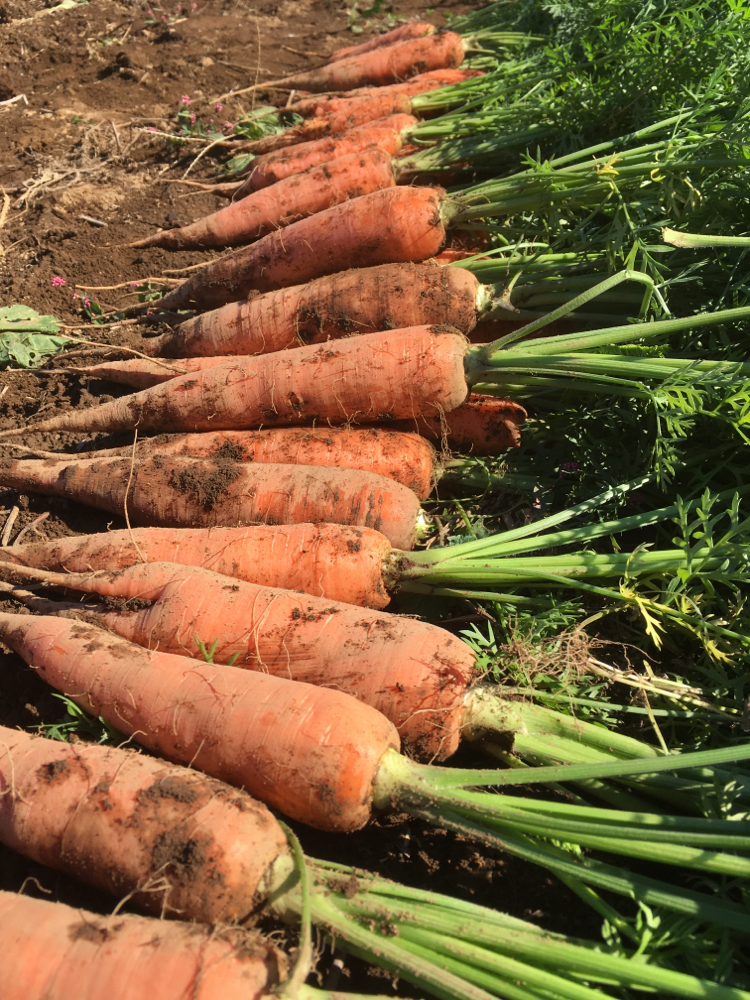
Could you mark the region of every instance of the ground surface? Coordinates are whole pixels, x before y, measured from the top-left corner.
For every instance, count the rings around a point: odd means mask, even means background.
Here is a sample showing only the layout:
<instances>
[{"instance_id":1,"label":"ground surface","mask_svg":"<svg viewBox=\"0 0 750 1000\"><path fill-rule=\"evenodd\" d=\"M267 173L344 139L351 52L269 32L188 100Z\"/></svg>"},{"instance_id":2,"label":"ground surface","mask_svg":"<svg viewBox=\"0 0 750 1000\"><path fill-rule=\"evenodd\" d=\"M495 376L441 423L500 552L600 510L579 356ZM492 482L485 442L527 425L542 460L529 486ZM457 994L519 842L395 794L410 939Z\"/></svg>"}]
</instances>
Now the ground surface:
<instances>
[{"instance_id":1,"label":"ground surface","mask_svg":"<svg viewBox=\"0 0 750 1000\"><path fill-rule=\"evenodd\" d=\"M0 103L0 169L0 306L20 302L58 317L86 338L113 343L139 342L133 327L84 329L83 299L118 309L134 301L126 282L156 278L206 259L205 253L170 256L159 250L139 252L124 245L159 228L183 224L218 207L215 197L167 182L181 177L202 146L196 142L167 143L159 133L172 131L182 95L204 120L231 122L253 106L251 98L229 99L216 111L217 95L303 66L356 39L347 29L347 7L337 0L223 1L150 7L147 3L98 0L61 12L38 0L0 0ZM400 819L389 819L358 835L345 838L299 831L308 854L346 860L431 889L460 893L560 930L597 935L597 925L553 880L527 866ZM108 397L112 386L59 372L0 372L0 429L17 426L34 416ZM9 541L40 514L50 512L27 539L123 527L123 519L59 500L0 489L0 530L14 506L19 508ZM60 704L14 655L0 653L0 723L27 728L62 717ZM35 892L107 912L112 902L0 847L0 887ZM474 5L442 0L398 0L394 12L405 17L431 8L428 18L438 24ZM26 442L47 449L71 447L71 436L38 435ZM193 167L194 176L209 176L212 166L205 160ZM17 605L6 602L2 609L17 611Z\"/></svg>"}]
</instances>

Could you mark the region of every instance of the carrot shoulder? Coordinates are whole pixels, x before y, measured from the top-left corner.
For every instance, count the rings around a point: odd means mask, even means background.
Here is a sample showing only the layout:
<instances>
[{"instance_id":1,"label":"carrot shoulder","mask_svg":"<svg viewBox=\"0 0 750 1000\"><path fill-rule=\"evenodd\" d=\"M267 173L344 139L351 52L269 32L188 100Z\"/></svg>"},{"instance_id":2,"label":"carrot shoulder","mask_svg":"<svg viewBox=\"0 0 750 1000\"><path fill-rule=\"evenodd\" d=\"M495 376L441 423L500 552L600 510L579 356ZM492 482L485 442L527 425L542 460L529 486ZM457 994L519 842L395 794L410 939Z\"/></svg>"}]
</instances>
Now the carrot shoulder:
<instances>
[{"instance_id":1,"label":"carrot shoulder","mask_svg":"<svg viewBox=\"0 0 750 1000\"><path fill-rule=\"evenodd\" d=\"M184 528L137 527L82 536L74 536L0 548L1 561L54 571L77 572L121 569L144 559L148 562L168 562L205 568L226 576L267 586L302 592L372 608L383 608L391 601L382 575L392 547L383 534L370 528L324 523L299 523L291 525L256 525L240 527Z\"/></svg>"},{"instance_id":2,"label":"carrot shoulder","mask_svg":"<svg viewBox=\"0 0 750 1000\"><path fill-rule=\"evenodd\" d=\"M206 776L135 752L92 744L65 744L0 726L0 840L26 857L77 877L120 898L135 893L137 904L158 913L166 912L210 923L247 918L269 888L275 861L287 855L287 839L267 808L244 793Z\"/></svg>"},{"instance_id":3,"label":"carrot shoulder","mask_svg":"<svg viewBox=\"0 0 750 1000\"><path fill-rule=\"evenodd\" d=\"M278 229L351 199L393 186L395 182L390 156L380 148L374 147L359 152L349 153L280 180L275 184L247 195L204 218L186 226L161 232L132 243L132 247L159 247L171 250L185 250L200 247L222 247L248 243Z\"/></svg>"},{"instance_id":4,"label":"carrot shoulder","mask_svg":"<svg viewBox=\"0 0 750 1000\"><path fill-rule=\"evenodd\" d=\"M373 784L385 752L400 745L397 730L378 711L341 692L223 665L217 666L136 646L97 627L52 616L0 614L0 635L50 686L168 760L181 762L236 786L292 817L320 829L355 830L366 824L370 814Z\"/></svg>"},{"instance_id":5,"label":"carrot shoulder","mask_svg":"<svg viewBox=\"0 0 750 1000\"><path fill-rule=\"evenodd\" d=\"M112 1000L141 1000L145 997L175 1000L265 1000L274 994L285 960L275 948L238 930L199 929L188 923L119 914L105 917L79 908L9 892L0 892L0 978L3 1000L79 1000L84 997Z\"/></svg>"}]
</instances>

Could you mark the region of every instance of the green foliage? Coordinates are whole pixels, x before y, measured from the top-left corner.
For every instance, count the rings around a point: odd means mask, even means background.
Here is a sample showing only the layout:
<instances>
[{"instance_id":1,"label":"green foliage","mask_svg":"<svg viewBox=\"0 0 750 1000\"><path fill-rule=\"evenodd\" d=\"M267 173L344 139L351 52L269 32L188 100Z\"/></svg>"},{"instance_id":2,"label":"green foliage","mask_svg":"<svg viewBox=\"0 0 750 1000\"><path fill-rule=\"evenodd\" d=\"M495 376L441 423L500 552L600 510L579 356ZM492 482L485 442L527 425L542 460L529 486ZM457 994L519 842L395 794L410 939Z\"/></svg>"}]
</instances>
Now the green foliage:
<instances>
[{"instance_id":1,"label":"green foliage","mask_svg":"<svg viewBox=\"0 0 750 1000\"><path fill-rule=\"evenodd\" d=\"M13 363L25 368L35 368L44 363L48 357L57 353L69 342L69 338L62 336L55 336L59 329L59 321L53 316L43 316L30 307L18 304L0 308L0 366L5 367Z\"/></svg>"},{"instance_id":2,"label":"green foliage","mask_svg":"<svg viewBox=\"0 0 750 1000\"><path fill-rule=\"evenodd\" d=\"M87 713L67 697L53 692L52 697L59 699L65 707L65 714L59 722L38 726L39 732L47 738L63 742L70 742L71 738L89 742L94 742L114 746L120 746L126 741L126 737L111 726L101 717L97 718Z\"/></svg>"}]
</instances>

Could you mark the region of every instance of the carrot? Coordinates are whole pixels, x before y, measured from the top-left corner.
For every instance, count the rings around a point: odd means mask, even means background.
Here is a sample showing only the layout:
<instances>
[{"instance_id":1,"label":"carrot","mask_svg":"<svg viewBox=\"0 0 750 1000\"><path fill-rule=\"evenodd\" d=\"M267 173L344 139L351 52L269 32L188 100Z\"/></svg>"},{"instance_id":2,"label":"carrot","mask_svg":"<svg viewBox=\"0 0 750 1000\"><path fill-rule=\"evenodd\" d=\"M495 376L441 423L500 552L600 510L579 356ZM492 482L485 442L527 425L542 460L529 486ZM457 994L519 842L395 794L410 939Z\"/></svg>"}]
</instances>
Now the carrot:
<instances>
[{"instance_id":1,"label":"carrot","mask_svg":"<svg viewBox=\"0 0 750 1000\"><path fill-rule=\"evenodd\" d=\"M173 357L271 353L300 345L385 330L400 326L446 323L468 335L485 305L487 291L468 270L457 268L438 268L428 264L395 263L343 271L304 284L280 289L227 305L183 322L173 330L143 343L150 353Z\"/></svg>"},{"instance_id":2,"label":"carrot","mask_svg":"<svg viewBox=\"0 0 750 1000\"><path fill-rule=\"evenodd\" d=\"M276 948L241 930L197 928L186 923L120 914L105 917L78 908L4 891L0 893L0 933L4 945L0 954L0 981L3 985L3 1000L142 1000L147 997L169 1000L263 1000L273 996L286 962Z\"/></svg>"},{"instance_id":3,"label":"carrot","mask_svg":"<svg viewBox=\"0 0 750 1000\"><path fill-rule=\"evenodd\" d=\"M237 581L230 587L226 577L204 569L161 563L140 563L113 573L56 574L38 570L23 570L24 575L58 586L126 601L150 602L144 609L85 605L85 616L130 641L161 652L201 659L198 638L219 640L212 646L212 661L345 692L383 713L398 729L401 743L419 758L429 760L451 756L458 748L460 729L455 724L462 697L475 675L476 657L468 645L438 626L330 600ZM56 604L22 591L23 601L43 614L62 612L69 616L83 613L79 603Z\"/></svg>"},{"instance_id":4,"label":"carrot","mask_svg":"<svg viewBox=\"0 0 750 1000\"><path fill-rule=\"evenodd\" d=\"M462 63L464 56L464 44L461 36L449 31L439 31L427 36L404 40L376 48L362 54L348 56L314 69L300 72L263 84L263 88L278 87L316 92L329 91L348 91L364 85L379 85L395 83L421 73L435 69L458 67Z\"/></svg>"},{"instance_id":5,"label":"carrot","mask_svg":"<svg viewBox=\"0 0 750 1000\"><path fill-rule=\"evenodd\" d=\"M341 692L224 665L215 665L137 646L94 626L58 617L0 614L1 639L35 668L36 675L81 706L168 760L179 761L243 789L284 813L319 829L354 830L363 827L370 815L373 782L386 752L400 747L396 728L374 709Z\"/></svg>"},{"instance_id":6,"label":"carrot","mask_svg":"<svg viewBox=\"0 0 750 1000\"><path fill-rule=\"evenodd\" d=\"M348 423L355 418L363 422L416 417L454 409L469 396L463 362L467 348L465 338L451 328L423 326L379 333L372 333L331 343L307 346L248 359L243 363L221 365L175 378L161 385L84 410L70 411L34 425L36 429L82 431L134 429L162 431L235 429L316 422Z\"/></svg>"},{"instance_id":7,"label":"carrot","mask_svg":"<svg viewBox=\"0 0 750 1000\"><path fill-rule=\"evenodd\" d=\"M385 86L368 86L340 92L349 97L365 97L373 93L386 94L405 94L410 97L429 92L435 89L454 85L476 77L485 75L484 71L476 69L460 68L440 68L416 75L407 80ZM290 106L292 110L296 110L299 102L295 102ZM324 100L326 95L321 95L317 100ZM315 100L314 96L305 100Z\"/></svg>"},{"instance_id":8,"label":"carrot","mask_svg":"<svg viewBox=\"0 0 750 1000\"><path fill-rule=\"evenodd\" d=\"M143 559L149 562L164 561L207 568L217 573L266 586L298 591L372 608L384 608L391 598L385 584L387 568L392 561L390 544L384 535L374 529L325 523L317 524L299 523L292 525L256 525L238 528L216 527L206 529L138 527L0 548L0 560L10 563L67 572L82 572L92 569L118 570Z\"/></svg>"},{"instance_id":9,"label":"carrot","mask_svg":"<svg viewBox=\"0 0 750 1000\"><path fill-rule=\"evenodd\" d=\"M426 499L440 473L434 448L422 437L413 433L405 433L378 428L328 427L324 428L266 428L255 431L221 431L139 438L136 448L136 457L176 455L215 460L221 462L290 464L345 469L356 469L386 477L407 487L422 500ZM131 456L131 446L89 452L79 452L69 456L58 453L45 453L45 457L84 459Z\"/></svg>"},{"instance_id":10,"label":"carrot","mask_svg":"<svg viewBox=\"0 0 750 1000\"><path fill-rule=\"evenodd\" d=\"M305 118L326 118L331 117L347 119L352 115L360 117L359 113L362 108L372 111L367 120L384 117L394 113L411 112L410 101L404 102L400 98L405 95L403 91L377 87L368 89L367 92L353 96L348 93L342 96L325 95L302 98L288 109Z\"/></svg>"},{"instance_id":11,"label":"carrot","mask_svg":"<svg viewBox=\"0 0 750 1000\"><path fill-rule=\"evenodd\" d=\"M248 918L271 887L274 865L288 853L286 836L266 807L245 794L204 775L130 751L83 743L64 744L0 726L0 841L29 858L77 877L118 897L135 894L135 903L157 913L167 912L209 923Z\"/></svg>"},{"instance_id":12,"label":"carrot","mask_svg":"<svg viewBox=\"0 0 750 1000\"><path fill-rule=\"evenodd\" d=\"M326 115L311 118L279 134L267 136L257 140L243 141L232 147L238 151L259 154L263 154L305 141L319 139L397 114L409 114L411 110L411 99L406 95L397 93L383 96L376 95L366 100L359 98L350 101L338 110Z\"/></svg>"},{"instance_id":13,"label":"carrot","mask_svg":"<svg viewBox=\"0 0 750 1000\"><path fill-rule=\"evenodd\" d=\"M374 146L359 152L347 154L283 179L269 187L256 191L192 224L154 234L128 245L135 248L158 247L173 250L186 250L198 247L220 247L246 243L349 199L393 186L395 182L390 156L380 148Z\"/></svg>"},{"instance_id":14,"label":"carrot","mask_svg":"<svg viewBox=\"0 0 750 1000\"><path fill-rule=\"evenodd\" d=\"M473 392L462 405L443 416L420 417L416 419L393 422L389 426L401 431L414 431L433 441L446 440L458 450L470 450L474 456L497 455L511 448L520 447L520 426L525 422L527 415L523 407L512 400Z\"/></svg>"},{"instance_id":15,"label":"carrot","mask_svg":"<svg viewBox=\"0 0 750 1000\"><path fill-rule=\"evenodd\" d=\"M412 77L407 80L385 86L369 86L341 92L337 94L325 94L303 98L290 105L290 110L304 117L323 117L356 108L356 101L367 101L377 96L384 101L397 95L412 97L483 75L481 70L459 69L438 69Z\"/></svg>"},{"instance_id":16,"label":"carrot","mask_svg":"<svg viewBox=\"0 0 750 1000\"><path fill-rule=\"evenodd\" d=\"M23 460L1 463L0 483L11 488L62 496L120 515L126 509L133 524L182 527L238 526L255 523L280 524L330 522L369 527L382 532L392 543L406 549L412 546L419 510L419 499L403 485L372 473L300 465L216 463L185 457L171 456L167 464L156 456L132 463L124 458L87 459L67 461Z\"/></svg>"},{"instance_id":17,"label":"carrot","mask_svg":"<svg viewBox=\"0 0 750 1000\"><path fill-rule=\"evenodd\" d=\"M157 305L166 310L193 308L202 311L244 298L252 291L265 291L302 283L352 267L365 267L379 264L426 260L440 251L445 239L445 230L441 216L443 196L439 189L426 187L394 187L348 201L293 224L281 232L272 233L235 254L209 264L160 300Z\"/></svg>"},{"instance_id":18,"label":"carrot","mask_svg":"<svg viewBox=\"0 0 750 1000\"><path fill-rule=\"evenodd\" d=\"M329 58L328 63L352 56L357 56L381 47L390 45L399 41L431 35L436 31L435 26L427 22L420 22L416 21L407 23L359 44L345 47L335 50Z\"/></svg>"},{"instance_id":19,"label":"carrot","mask_svg":"<svg viewBox=\"0 0 750 1000\"><path fill-rule=\"evenodd\" d=\"M272 185L285 178L336 158L376 146L392 156L400 150L402 141L399 130L392 128L372 128L368 122L361 127L338 133L324 139L300 143L286 149L256 157L251 164L251 171L246 180L236 185L236 196L241 198L244 194ZM217 189L223 185L214 185Z\"/></svg>"}]
</instances>

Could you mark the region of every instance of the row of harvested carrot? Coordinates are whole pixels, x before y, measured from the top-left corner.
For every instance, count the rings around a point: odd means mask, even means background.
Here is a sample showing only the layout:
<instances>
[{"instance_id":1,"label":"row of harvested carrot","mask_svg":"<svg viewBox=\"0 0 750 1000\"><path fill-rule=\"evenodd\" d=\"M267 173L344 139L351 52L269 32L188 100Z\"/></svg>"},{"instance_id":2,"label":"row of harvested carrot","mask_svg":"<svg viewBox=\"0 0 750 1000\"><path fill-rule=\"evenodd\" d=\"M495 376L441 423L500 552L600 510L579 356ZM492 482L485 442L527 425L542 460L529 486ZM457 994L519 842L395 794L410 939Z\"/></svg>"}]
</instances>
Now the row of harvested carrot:
<instances>
[{"instance_id":1,"label":"row of harvested carrot","mask_svg":"<svg viewBox=\"0 0 750 1000\"><path fill-rule=\"evenodd\" d=\"M208 357L206 335L242 343L243 355L271 349L285 353L233 362L213 355L202 370L181 361L142 368L134 377L159 383L132 397L35 425L39 429L211 430L221 426L229 431L141 441L139 453L4 461L0 479L6 486L52 492L129 516L135 523L164 525L4 549L4 575L16 581L11 591L38 615L0 615L0 634L48 683L155 753L192 770L102 748L58 746L6 730L0 760L0 832L6 843L46 864L79 875L121 897L133 892L145 907L212 922L247 918L287 869L288 849L282 829L252 795L309 824L325 829L356 830L395 793L383 779L403 742L415 756L442 759L454 753L468 715L475 660L469 648L439 627L381 613L413 541L420 503L440 473L432 445L414 433L325 426L358 419L415 421L422 435L497 451L517 443L523 408L491 397L464 405L463 336L423 326L441 321L472 329L477 295L463 294L464 320L422 295L429 316L402 322L414 290L376 300L367 319L333 292L329 321L310 310L310 290L299 287L231 306L222 316L198 317L152 346L172 356L178 343L196 357ZM155 935L148 923L75 916L39 902L0 898L0 910L16 919L23 904L44 941L44 960L28 970L20 937L3 929L8 1000L78 995L175 998L190 987L193 998L263 996L279 981L279 956L267 945L250 957L224 934L207 939L174 924ZM101 596L95 604L48 601L18 585L20 578ZM248 349L241 336L266 308L260 346ZM241 431L240 427L317 421L317 427ZM201 661L195 637L217 638L210 663ZM384 392L350 377L358 369L376 371ZM300 329L304 317L317 326L309 347L285 350L308 339ZM373 330L330 350L328 338ZM488 444L487 412L498 414L497 437ZM444 281L443 272L428 267L423 275L432 288ZM355 299L365 302L357 272L350 273ZM351 82L355 71L344 57L339 74ZM379 330L405 325L384 345ZM231 522L269 526L197 528ZM388 360L400 369L398 381L386 372ZM232 790L191 768L236 786Z\"/></svg>"}]
</instances>

